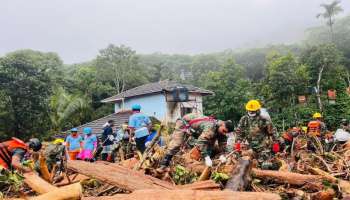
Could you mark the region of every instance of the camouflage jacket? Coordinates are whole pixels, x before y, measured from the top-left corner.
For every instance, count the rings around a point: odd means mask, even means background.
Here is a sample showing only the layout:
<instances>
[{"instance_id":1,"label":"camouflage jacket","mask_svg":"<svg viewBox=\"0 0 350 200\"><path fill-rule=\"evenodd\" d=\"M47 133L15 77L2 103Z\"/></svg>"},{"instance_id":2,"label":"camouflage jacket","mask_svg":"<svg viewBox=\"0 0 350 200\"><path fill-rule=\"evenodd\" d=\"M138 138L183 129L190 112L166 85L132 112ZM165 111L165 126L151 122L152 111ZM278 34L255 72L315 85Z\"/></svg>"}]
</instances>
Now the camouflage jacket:
<instances>
[{"instance_id":1,"label":"camouflage jacket","mask_svg":"<svg viewBox=\"0 0 350 200\"><path fill-rule=\"evenodd\" d=\"M271 121L260 116L253 117L249 117L247 114L240 119L238 126L236 130L236 140L238 140L242 142L248 142L249 146L253 151L258 152L265 150L270 150L272 146L272 142L278 139L278 137L274 128Z\"/></svg>"},{"instance_id":2,"label":"camouflage jacket","mask_svg":"<svg viewBox=\"0 0 350 200\"><path fill-rule=\"evenodd\" d=\"M200 121L196 123L191 124L190 129L194 138L198 138L195 145L198 147L201 153L202 157L203 158L211 155L215 145L216 141L218 141L218 143L220 151L224 151L226 146L227 138L226 136L217 132L218 127L217 124L217 120L211 119L212 120L204 121ZM205 118L206 116L201 115L193 113L186 115L183 118L186 124L189 124L191 120L195 120L199 118Z\"/></svg>"},{"instance_id":3,"label":"camouflage jacket","mask_svg":"<svg viewBox=\"0 0 350 200\"><path fill-rule=\"evenodd\" d=\"M212 122L210 123L205 123L201 124L206 128L203 128L199 137L198 138L196 145L197 146L199 147L202 157L203 158L212 154L216 141L218 141L219 151L221 152L225 151L227 141L227 137L225 135L221 134L217 131L218 127L216 122Z\"/></svg>"}]
</instances>

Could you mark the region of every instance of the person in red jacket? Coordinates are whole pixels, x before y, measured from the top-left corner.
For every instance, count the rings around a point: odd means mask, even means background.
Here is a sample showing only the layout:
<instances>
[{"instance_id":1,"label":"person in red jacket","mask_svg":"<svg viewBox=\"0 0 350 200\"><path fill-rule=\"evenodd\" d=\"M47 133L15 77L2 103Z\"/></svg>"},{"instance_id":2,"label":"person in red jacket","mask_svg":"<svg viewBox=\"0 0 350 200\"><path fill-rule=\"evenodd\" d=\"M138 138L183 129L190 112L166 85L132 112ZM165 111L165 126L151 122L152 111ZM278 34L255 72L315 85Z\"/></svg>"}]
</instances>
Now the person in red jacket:
<instances>
[{"instance_id":1,"label":"person in red jacket","mask_svg":"<svg viewBox=\"0 0 350 200\"><path fill-rule=\"evenodd\" d=\"M15 169L24 172L28 172L32 170L22 165L21 162L25 154L29 151L35 151L35 152L40 150L42 146L41 142L36 138L31 139L26 143L19 139L13 137L12 139L4 142L0 143L0 166L1 166L6 169L11 170Z\"/></svg>"}]
</instances>

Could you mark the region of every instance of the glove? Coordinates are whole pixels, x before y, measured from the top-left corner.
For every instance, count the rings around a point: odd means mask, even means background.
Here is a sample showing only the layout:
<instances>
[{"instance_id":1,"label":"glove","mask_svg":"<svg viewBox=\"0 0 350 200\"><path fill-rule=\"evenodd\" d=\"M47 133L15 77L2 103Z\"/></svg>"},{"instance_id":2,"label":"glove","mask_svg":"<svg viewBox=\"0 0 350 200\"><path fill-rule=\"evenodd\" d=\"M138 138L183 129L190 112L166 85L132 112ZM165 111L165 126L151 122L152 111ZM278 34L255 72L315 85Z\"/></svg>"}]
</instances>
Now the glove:
<instances>
[{"instance_id":1,"label":"glove","mask_svg":"<svg viewBox=\"0 0 350 200\"><path fill-rule=\"evenodd\" d=\"M219 158L219 159L221 162L222 163L226 163L227 160L225 156L223 155L222 154Z\"/></svg>"},{"instance_id":2,"label":"glove","mask_svg":"<svg viewBox=\"0 0 350 200\"><path fill-rule=\"evenodd\" d=\"M236 143L235 146L235 150L237 151L241 151L241 144L240 143Z\"/></svg>"},{"instance_id":3,"label":"glove","mask_svg":"<svg viewBox=\"0 0 350 200\"><path fill-rule=\"evenodd\" d=\"M205 159L205 165L208 167L212 167L212 163L213 165L211 158L208 156L206 156Z\"/></svg>"},{"instance_id":4,"label":"glove","mask_svg":"<svg viewBox=\"0 0 350 200\"><path fill-rule=\"evenodd\" d=\"M115 140L114 139L114 136L112 135L108 135L108 139L111 141Z\"/></svg>"},{"instance_id":5,"label":"glove","mask_svg":"<svg viewBox=\"0 0 350 200\"><path fill-rule=\"evenodd\" d=\"M280 146L278 142L276 142L273 144L273 148L272 149L274 153L278 153L280 150Z\"/></svg>"}]
</instances>

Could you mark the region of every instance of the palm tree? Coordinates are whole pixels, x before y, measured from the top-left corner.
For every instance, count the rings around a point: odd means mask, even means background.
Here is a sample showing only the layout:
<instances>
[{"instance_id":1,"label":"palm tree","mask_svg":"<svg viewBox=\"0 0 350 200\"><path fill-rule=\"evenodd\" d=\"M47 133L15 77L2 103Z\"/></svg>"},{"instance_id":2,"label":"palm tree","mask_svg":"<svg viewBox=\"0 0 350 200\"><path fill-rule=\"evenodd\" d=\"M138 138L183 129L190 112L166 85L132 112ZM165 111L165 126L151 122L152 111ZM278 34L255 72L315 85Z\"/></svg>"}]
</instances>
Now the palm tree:
<instances>
[{"instance_id":1,"label":"palm tree","mask_svg":"<svg viewBox=\"0 0 350 200\"><path fill-rule=\"evenodd\" d=\"M320 6L324 8L324 12L323 13L319 13L316 17L318 18L321 17L327 20L327 25L330 27L331 37L332 42L334 42L334 39L333 26L335 22L334 18L335 18L336 15L343 11L343 10L340 5L341 0L336 0L329 4L321 4Z\"/></svg>"},{"instance_id":2,"label":"palm tree","mask_svg":"<svg viewBox=\"0 0 350 200\"><path fill-rule=\"evenodd\" d=\"M78 124L86 119L91 117L92 111L91 106L91 102L86 98L79 95L73 95L69 94L62 88L56 88L53 95L50 100L50 104L51 110L50 117L52 124L52 131L57 132L62 131L63 128L69 127Z\"/></svg>"}]
</instances>

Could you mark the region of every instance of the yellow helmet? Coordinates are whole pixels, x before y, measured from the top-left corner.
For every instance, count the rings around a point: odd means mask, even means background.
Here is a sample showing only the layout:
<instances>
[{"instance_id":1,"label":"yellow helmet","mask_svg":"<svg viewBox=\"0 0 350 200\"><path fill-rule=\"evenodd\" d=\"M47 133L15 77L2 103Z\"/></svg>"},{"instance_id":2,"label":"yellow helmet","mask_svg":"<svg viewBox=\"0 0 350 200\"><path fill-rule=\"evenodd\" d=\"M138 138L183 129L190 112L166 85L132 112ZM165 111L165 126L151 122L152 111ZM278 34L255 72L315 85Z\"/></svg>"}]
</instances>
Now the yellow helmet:
<instances>
[{"instance_id":1,"label":"yellow helmet","mask_svg":"<svg viewBox=\"0 0 350 200\"><path fill-rule=\"evenodd\" d=\"M151 127L155 130L158 131L159 130L161 125L159 124L155 124Z\"/></svg>"},{"instance_id":2,"label":"yellow helmet","mask_svg":"<svg viewBox=\"0 0 350 200\"><path fill-rule=\"evenodd\" d=\"M63 144L64 142L64 140L60 138L56 139L51 143L58 145L56 144Z\"/></svg>"},{"instance_id":3,"label":"yellow helmet","mask_svg":"<svg viewBox=\"0 0 350 200\"><path fill-rule=\"evenodd\" d=\"M319 118L323 118L322 117L321 113L317 112L313 114L313 118L315 119Z\"/></svg>"},{"instance_id":4,"label":"yellow helmet","mask_svg":"<svg viewBox=\"0 0 350 200\"><path fill-rule=\"evenodd\" d=\"M261 107L261 105L259 101L255 100L250 100L246 105L246 107L245 107L247 111L258 111Z\"/></svg>"}]
</instances>

